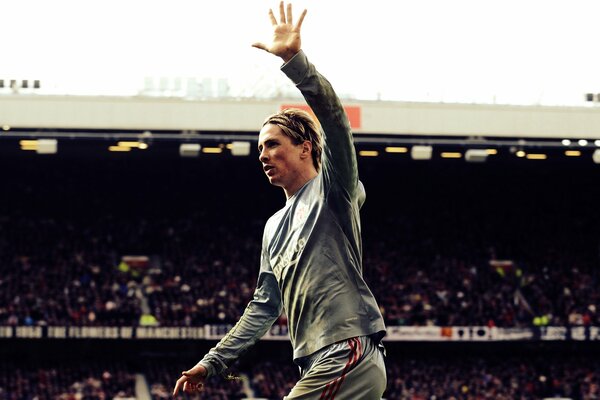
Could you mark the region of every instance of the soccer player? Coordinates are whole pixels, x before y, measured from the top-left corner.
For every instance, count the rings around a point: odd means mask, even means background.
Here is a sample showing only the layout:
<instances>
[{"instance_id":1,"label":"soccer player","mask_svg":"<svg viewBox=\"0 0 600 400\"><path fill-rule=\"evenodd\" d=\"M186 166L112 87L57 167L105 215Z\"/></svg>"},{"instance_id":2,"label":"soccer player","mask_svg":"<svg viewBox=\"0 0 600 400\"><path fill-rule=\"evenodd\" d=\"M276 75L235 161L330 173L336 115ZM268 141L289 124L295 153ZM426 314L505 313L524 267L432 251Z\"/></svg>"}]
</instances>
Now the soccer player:
<instances>
[{"instance_id":1,"label":"soccer player","mask_svg":"<svg viewBox=\"0 0 600 400\"><path fill-rule=\"evenodd\" d=\"M259 277L254 295L240 319L227 335L192 369L183 372L174 389L174 396L181 390L192 393L201 389L205 378L221 373L243 353L265 334L284 309L287 316L294 361L300 368L301 378L284 399L335 399L339 400L380 399L386 387L386 377L383 346L379 343L385 332L385 325L375 299L362 277L362 248L359 211L365 199L364 187L358 178L357 163L349 122L340 101L329 83L308 60L301 48L300 30L306 14L305 9L294 25L291 4L280 2L279 21L270 9L269 15L274 31L271 45L259 43L252 45L281 58L284 63L281 69L296 85L317 117L320 129L308 113L298 110L286 110L267 118L259 134L258 143L259 159L270 183L282 188L286 197L285 206L269 219L264 230Z\"/></svg>"}]
</instances>

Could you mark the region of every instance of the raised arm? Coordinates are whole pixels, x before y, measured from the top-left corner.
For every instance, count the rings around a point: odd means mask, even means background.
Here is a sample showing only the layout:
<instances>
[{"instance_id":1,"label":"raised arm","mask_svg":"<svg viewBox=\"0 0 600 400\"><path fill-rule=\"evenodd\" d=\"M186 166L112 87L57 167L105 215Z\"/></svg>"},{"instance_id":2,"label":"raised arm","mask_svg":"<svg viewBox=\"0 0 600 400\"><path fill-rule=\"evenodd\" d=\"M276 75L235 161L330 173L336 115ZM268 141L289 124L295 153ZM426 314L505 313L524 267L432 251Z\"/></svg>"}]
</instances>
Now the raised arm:
<instances>
[{"instance_id":1,"label":"raised arm","mask_svg":"<svg viewBox=\"0 0 600 400\"><path fill-rule=\"evenodd\" d=\"M335 180L344 188L351 197L355 196L358 185L358 174L357 163L350 125L347 116L339 99L328 80L319 73L301 49L301 26L307 11L303 11L296 25L293 20L291 3L287 5L287 14L282 0L279 7L280 16L278 21L274 16L273 11L269 9L269 17L273 26L273 39L271 44L254 43L253 46L264 50L281 58L285 62L281 69L296 85L317 117L324 134L324 144L322 165L326 179Z\"/></svg>"}]
</instances>

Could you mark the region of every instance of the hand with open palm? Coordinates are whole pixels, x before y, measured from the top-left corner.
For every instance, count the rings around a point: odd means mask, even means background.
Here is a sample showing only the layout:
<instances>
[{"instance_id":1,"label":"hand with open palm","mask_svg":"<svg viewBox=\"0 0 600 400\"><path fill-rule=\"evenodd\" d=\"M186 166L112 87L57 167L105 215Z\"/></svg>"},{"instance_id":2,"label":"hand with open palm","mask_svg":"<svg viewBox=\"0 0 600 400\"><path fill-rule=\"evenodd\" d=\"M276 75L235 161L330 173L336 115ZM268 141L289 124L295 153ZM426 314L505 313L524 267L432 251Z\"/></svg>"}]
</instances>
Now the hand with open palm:
<instances>
[{"instance_id":1,"label":"hand with open palm","mask_svg":"<svg viewBox=\"0 0 600 400\"><path fill-rule=\"evenodd\" d=\"M292 7L291 3L287 5L287 14L282 0L280 3L280 17L278 22L272 10L269 10L269 16L274 29L272 43L268 45L258 42L253 44L253 47L259 48L282 58L284 62L289 61L301 48L301 39L300 32L302 23L307 12L306 8L300 16L295 26L293 22Z\"/></svg>"}]
</instances>

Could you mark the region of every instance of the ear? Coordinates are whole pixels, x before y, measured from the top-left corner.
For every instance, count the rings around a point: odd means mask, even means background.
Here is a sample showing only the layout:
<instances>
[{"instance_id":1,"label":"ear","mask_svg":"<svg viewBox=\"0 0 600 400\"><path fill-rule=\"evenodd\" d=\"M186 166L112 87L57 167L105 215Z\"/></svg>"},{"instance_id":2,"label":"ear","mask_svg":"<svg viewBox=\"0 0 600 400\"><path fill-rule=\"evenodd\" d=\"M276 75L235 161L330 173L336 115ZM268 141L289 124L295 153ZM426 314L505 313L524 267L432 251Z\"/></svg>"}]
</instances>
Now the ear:
<instances>
[{"instance_id":1,"label":"ear","mask_svg":"<svg viewBox=\"0 0 600 400\"><path fill-rule=\"evenodd\" d=\"M301 155L300 155L302 159L309 158L307 157L312 157L312 142L305 140L302 144L302 150Z\"/></svg>"}]
</instances>

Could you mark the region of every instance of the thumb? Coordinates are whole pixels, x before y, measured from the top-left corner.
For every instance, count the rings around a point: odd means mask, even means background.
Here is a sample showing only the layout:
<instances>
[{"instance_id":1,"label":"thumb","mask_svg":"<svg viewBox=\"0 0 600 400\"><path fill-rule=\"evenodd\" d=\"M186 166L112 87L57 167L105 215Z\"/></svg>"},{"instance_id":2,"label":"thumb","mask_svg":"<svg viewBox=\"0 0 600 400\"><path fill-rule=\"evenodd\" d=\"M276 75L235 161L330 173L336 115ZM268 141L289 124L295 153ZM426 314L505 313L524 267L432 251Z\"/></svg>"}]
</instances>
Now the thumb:
<instances>
[{"instance_id":1,"label":"thumb","mask_svg":"<svg viewBox=\"0 0 600 400\"><path fill-rule=\"evenodd\" d=\"M253 47L264 50L264 51L268 51L268 49L266 45L262 43L258 42L254 43L253 42L252 47Z\"/></svg>"}]
</instances>

